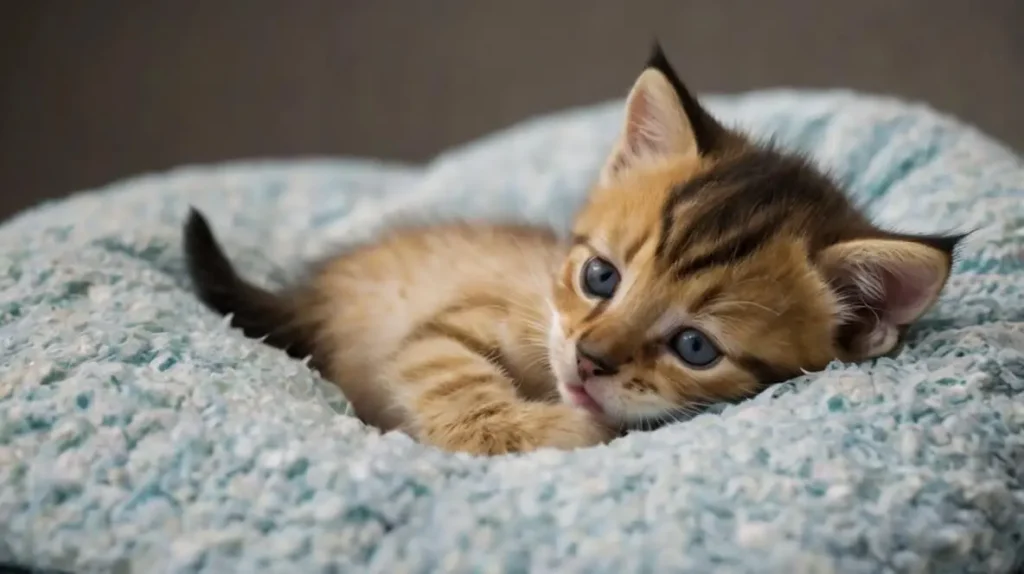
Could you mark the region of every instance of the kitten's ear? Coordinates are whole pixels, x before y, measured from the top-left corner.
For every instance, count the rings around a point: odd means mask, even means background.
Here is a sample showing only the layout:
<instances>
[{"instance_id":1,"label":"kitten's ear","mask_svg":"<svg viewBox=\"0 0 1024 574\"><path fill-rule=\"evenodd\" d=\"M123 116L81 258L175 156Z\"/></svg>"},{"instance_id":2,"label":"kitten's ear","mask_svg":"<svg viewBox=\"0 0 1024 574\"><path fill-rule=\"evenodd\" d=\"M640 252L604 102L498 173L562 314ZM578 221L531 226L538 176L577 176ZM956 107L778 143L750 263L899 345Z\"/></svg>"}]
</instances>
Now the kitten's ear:
<instances>
[{"instance_id":1,"label":"kitten's ear","mask_svg":"<svg viewBox=\"0 0 1024 574\"><path fill-rule=\"evenodd\" d=\"M602 183L609 183L625 172L646 164L656 163L671 157L685 157L711 154L724 145L733 136L705 111L679 79L664 54L659 44L655 43L652 53L642 73L635 83L627 99L624 125L619 139L601 172Z\"/></svg>"},{"instance_id":2,"label":"kitten's ear","mask_svg":"<svg viewBox=\"0 0 1024 574\"><path fill-rule=\"evenodd\" d=\"M904 235L893 235L882 239L860 239L841 242L824 249L820 255L819 264L838 295L844 310L836 338L845 359L856 361L878 357L895 351L906 326L918 319L935 303L950 274L954 249L963 236L924 237Z\"/></svg>"}]
</instances>

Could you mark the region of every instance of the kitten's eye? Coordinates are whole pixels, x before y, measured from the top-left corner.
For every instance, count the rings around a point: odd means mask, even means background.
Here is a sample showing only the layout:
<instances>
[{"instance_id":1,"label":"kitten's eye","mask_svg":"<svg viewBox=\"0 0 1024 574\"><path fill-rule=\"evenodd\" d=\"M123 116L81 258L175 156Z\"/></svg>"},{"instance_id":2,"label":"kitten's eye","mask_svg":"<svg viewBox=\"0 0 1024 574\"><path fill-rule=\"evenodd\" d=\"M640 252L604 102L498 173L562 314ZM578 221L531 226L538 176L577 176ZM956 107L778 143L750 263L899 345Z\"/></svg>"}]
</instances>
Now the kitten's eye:
<instances>
[{"instance_id":1,"label":"kitten's eye","mask_svg":"<svg viewBox=\"0 0 1024 574\"><path fill-rule=\"evenodd\" d=\"M587 261L582 270L581 284L587 294L607 300L613 296L619 283L620 277L619 273L611 263L599 257L594 257Z\"/></svg>"},{"instance_id":2,"label":"kitten's eye","mask_svg":"<svg viewBox=\"0 0 1024 574\"><path fill-rule=\"evenodd\" d=\"M683 329L671 339L670 346L674 353L687 365L698 368L706 368L715 363L721 356L720 352L705 334L695 329Z\"/></svg>"}]
</instances>

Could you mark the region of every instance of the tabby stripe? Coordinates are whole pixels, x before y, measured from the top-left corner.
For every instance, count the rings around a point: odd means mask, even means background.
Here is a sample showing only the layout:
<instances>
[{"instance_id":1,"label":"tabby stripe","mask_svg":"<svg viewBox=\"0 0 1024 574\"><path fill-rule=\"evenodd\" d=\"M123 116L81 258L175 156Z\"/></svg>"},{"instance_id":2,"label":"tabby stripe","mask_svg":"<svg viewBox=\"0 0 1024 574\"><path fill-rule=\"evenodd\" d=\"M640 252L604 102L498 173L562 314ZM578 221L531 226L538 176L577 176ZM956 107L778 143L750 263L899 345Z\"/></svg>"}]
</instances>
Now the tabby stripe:
<instances>
[{"instance_id":1,"label":"tabby stripe","mask_svg":"<svg viewBox=\"0 0 1024 574\"><path fill-rule=\"evenodd\" d=\"M491 418L508 412L513 406L507 402L492 402L477 406L461 414L461 424L471 425L485 419Z\"/></svg>"},{"instance_id":2,"label":"tabby stripe","mask_svg":"<svg viewBox=\"0 0 1024 574\"><path fill-rule=\"evenodd\" d=\"M691 220L687 222L684 228L678 230L672 235L666 235L661 260L668 262L670 266L678 263L692 247L701 242L705 242L714 244L726 240L727 232L736 227L738 232L742 232L749 224L749 220L744 220L737 224L726 226L721 215L724 208L717 204L702 204L699 211L694 211L691 215ZM726 189L716 192L720 195L727 195ZM732 208L726 208L726 211L736 211Z\"/></svg>"},{"instance_id":3,"label":"tabby stripe","mask_svg":"<svg viewBox=\"0 0 1024 574\"><path fill-rule=\"evenodd\" d=\"M689 220L683 229L679 229L675 235L665 238L668 243L663 258L674 264L684 258L687 250L699 243L717 243L727 241L729 237L737 235L756 227L754 215L758 211L752 207L756 202L755 198L743 197L743 190L731 189L716 190L717 202L705 202L694 207ZM762 210L759 220L763 222L773 219L781 219L785 217L785 213L773 212L770 216Z\"/></svg>"},{"instance_id":4,"label":"tabby stripe","mask_svg":"<svg viewBox=\"0 0 1024 574\"><path fill-rule=\"evenodd\" d=\"M756 251L772 237L778 227L776 219L767 219L759 225L733 238L711 251L677 267L675 272L677 277L681 279L708 268L726 265L740 261L744 259Z\"/></svg>"},{"instance_id":5,"label":"tabby stripe","mask_svg":"<svg viewBox=\"0 0 1024 574\"><path fill-rule=\"evenodd\" d=\"M739 366L753 375L761 385L768 385L784 381L794 376L785 370L760 359L749 355L745 355L734 359Z\"/></svg>"},{"instance_id":6,"label":"tabby stripe","mask_svg":"<svg viewBox=\"0 0 1024 574\"><path fill-rule=\"evenodd\" d=\"M471 352L484 358L490 360L500 354L500 350L495 346L460 328L448 324L439 320L432 320L422 324L413 330L405 339L404 346L408 346L416 343L434 339L447 339L457 343Z\"/></svg>"},{"instance_id":7,"label":"tabby stripe","mask_svg":"<svg viewBox=\"0 0 1024 574\"><path fill-rule=\"evenodd\" d=\"M494 383L496 379L495 375L490 373L472 374L458 374L452 373L453 378L437 382L423 392L420 396L420 401L428 401L445 399L477 387Z\"/></svg>"},{"instance_id":8,"label":"tabby stripe","mask_svg":"<svg viewBox=\"0 0 1024 574\"><path fill-rule=\"evenodd\" d=\"M585 246L592 251L595 251L589 241L589 237L585 235L579 234L573 234L570 242L574 245L581 245Z\"/></svg>"},{"instance_id":9,"label":"tabby stripe","mask_svg":"<svg viewBox=\"0 0 1024 574\"><path fill-rule=\"evenodd\" d=\"M707 177L698 177L691 181L674 187L663 205L661 217L662 221L661 235L655 253L657 257L664 258L667 252L674 252L679 245L669 245L672 238L672 233L675 228L676 212L680 205L690 201L697 197L699 193L711 180Z\"/></svg>"},{"instance_id":10,"label":"tabby stripe","mask_svg":"<svg viewBox=\"0 0 1024 574\"><path fill-rule=\"evenodd\" d=\"M504 311L508 308L505 300L499 297L481 294L466 297L466 298L443 309L436 314L435 317L443 317L452 315L467 311L478 309L492 311Z\"/></svg>"},{"instance_id":11,"label":"tabby stripe","mask_svg":"<svg viewBox=\"0 0 1024 574\"><path fill-rule=\"evenodd\" d=\"M459 369L465 368L475 363L470 357L464 356L440 356L410 365L405 367L400 370L399 375L402 379L410 382L419 381L423 381L434 377L448 374Z\"/></svg>"},{"instance_id":12,"label":"tabby stripe","mask_svg":"<svg viewBox=\"0 0 1024 574\"><path fill-rule=\"evenodd\" d=\"M580 333L576 338L577 341L585 341L594 329L596 325L586 325L583 323L581 323L581 328L576 331ZM570 332L570 338L572 338L572 334Z\"/></svg>"},{"instance_id":13,"label":"tabby stripe","mask_svg":"<svg viewBox=\"0 0 1024 574\"><path fill-rule=\"evenodd\" d=\"M601 300L590 310L581 323L587 323L591 321L604 312L607 308L609 306L610 300L606 299Z\"/></svg>"},{"instance_id":14,"label":"tabby stripe","mask_svg":"<svg viewBox=\"0 0 1024 574\"><path fill-rule=\"evenodd\" d=\"M692 305L690 310L692 314L696 314L703 308L719 297L723 292L723 287L720 285L713 285L700 294Z\"/></svg>"},{"instance_id":15,"label":"tabby stripe","mask_svg":"<svg viewBox=\"0 0 1024 574\"><path fill-rule=\"evenodd\" d=\"M629 265L639 251L647 241L648 237L645 235L630 245L628 247L624 254L624 261L625 265Z\"/></svg>"}]
</instances>

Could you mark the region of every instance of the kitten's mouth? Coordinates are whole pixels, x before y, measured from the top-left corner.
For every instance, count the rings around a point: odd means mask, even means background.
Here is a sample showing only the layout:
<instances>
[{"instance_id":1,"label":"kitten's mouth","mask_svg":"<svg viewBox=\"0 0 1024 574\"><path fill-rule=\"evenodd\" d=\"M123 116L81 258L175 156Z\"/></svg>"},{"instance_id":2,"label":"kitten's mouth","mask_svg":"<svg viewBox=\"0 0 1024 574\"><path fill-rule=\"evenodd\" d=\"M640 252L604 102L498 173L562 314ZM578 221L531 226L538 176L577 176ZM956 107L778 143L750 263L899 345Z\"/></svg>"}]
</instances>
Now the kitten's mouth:
<instances>
[{"instance_id":1,"label":"kitten's mouth","mask_svg":"<svg viewBox=\"0 0 1024 574\"><path fill-rule=\"evenodd\" d=\"M561 318L554 306L550 303L552 315L548 344L550 365L554 366L556 386L563 401L603 418L608 416L601 404L589 393L577 374L574 348L569 354L563 351L568 343L561 328ZM570 361L562 360L566 356L571 356Z\"/></svg>"},{"instance_id":2,"label":"kitten's mouth","mask_svg":"<svg viewBox=\"0 0 1024 574\"><path fill-rule=\"evenodd\" d=\"M580 384L574 384L566 383L564 386L566 396L572 404L598 415L604 415L604 408L589 394L584 386Z\"/></svg>"}]
</instances>

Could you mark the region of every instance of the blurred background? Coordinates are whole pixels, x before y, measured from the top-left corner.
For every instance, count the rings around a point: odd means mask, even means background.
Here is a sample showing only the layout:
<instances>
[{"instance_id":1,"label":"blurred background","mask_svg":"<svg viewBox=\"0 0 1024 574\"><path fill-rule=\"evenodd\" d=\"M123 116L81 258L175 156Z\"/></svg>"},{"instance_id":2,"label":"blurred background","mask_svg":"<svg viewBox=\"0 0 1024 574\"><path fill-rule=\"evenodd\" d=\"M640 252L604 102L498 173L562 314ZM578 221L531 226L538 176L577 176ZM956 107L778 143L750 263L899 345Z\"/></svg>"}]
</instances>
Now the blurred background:
<instances>
[{"instance_id":1,"label":"blurred background","mask_svg":"<svg viewBox=\"0 0 1024 574\"><path fill-rule=\"evenodd\" d=\"M0 219L32 204L131 175L185 164L242 158L353 155L422 162L442 150L538 113L625 96L656 34L687 83L698 92L732 92L774 86L856 89L922 101L974 124L1013 147L1024 149L1024 0L703 0L514 0L507 2L376 0L188 0L141 2L132 0L6 2L0 22Z\"/></svg>"}]
</instances>

